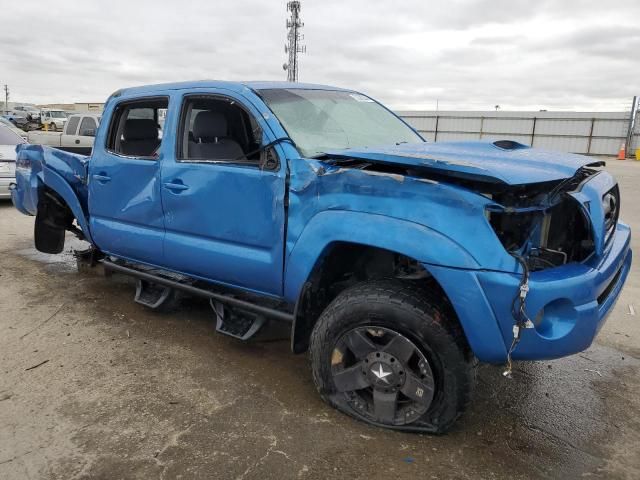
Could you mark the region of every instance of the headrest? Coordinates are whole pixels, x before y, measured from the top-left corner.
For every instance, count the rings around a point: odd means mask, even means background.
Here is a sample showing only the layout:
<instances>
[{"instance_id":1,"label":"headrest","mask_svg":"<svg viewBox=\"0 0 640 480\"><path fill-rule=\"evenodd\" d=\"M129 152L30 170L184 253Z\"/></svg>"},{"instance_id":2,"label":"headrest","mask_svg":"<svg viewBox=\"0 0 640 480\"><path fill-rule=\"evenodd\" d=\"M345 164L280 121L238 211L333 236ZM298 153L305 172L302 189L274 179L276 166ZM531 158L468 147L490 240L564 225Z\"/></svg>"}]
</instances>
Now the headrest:
<instances>
[{"instance_id":1,"label":"headrest","mask_svg":"<svg viewBox=\"0 0 640 480\"><path fill-rule=\"evenodd\" d=\"M213 138L226 137L228 132L227 120L224 115L219 112L207 111L201 111L195 117L193 125L193 134L196 141L201 138Z\"/></svg>"},{"instance_id":2,"label":"headrest","mask_svg":"<svg viewBox=\"0 0 640 480\"><path fill-rule=\"evenodd\" d=\"M138 140L156 140L158 137L158 127L153 119L128 119L125 123L123 135L125 141Z\"/></svg>"}]
</instances>

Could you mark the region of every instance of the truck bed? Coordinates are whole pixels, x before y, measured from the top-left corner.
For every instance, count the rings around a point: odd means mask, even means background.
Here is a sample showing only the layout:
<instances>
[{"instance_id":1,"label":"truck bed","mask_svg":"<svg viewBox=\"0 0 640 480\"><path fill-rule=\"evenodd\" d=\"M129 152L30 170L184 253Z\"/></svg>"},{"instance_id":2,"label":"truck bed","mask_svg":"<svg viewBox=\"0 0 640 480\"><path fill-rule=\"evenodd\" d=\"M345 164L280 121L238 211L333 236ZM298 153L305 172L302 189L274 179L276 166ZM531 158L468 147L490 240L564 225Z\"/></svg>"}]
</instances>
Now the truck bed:
<instances>
[{"instance_id":1,"label":"truck bed","mask_svg":"<svg viewBox=\"0 0 640 480\"><path fill-rule=\"evenodd\" d=\"M28 134L28 142L32 144L49 146L58 147L62 147L62 137L64 133L60 132L29 131Z\"/></svg>"}]
</instances>

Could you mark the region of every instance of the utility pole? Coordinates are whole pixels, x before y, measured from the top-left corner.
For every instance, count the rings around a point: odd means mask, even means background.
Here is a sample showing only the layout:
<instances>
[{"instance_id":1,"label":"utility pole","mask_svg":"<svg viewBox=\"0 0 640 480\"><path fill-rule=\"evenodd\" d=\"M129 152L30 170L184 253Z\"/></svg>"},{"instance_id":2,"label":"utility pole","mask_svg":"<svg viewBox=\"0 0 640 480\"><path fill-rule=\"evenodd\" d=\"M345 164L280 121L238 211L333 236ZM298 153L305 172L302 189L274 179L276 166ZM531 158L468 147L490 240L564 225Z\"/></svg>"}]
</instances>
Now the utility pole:
<instances>
[{"instance_id":1,"label":"utility pole","mask_svg":"<svg viewBox=\"0 0 640 480\"><path fill-rule=\"evenodd\" d=\"M9 109L8 108L9 90L9 89L7 84L4 85L5 101L5 113L8 113Z\"/></svg>"},{"instance_id":2,"label":"utility pole","mask_svg":"<svg viewBox=\"0 0 640 480\"><path fill-rule=\"evenodd\" d=\"M288 62L283 65L283 69L287 71L287 82L298 82L298 53L306 53L306 46L300 44L304 37L299 31L304 25L299 16L301 5L300 1L289 1L287 4L287 11L292 12L286 22L286 27L288 31L287 38L287 44L285 44L285 53L288 53Z\"/></svg>"}]
</instances>

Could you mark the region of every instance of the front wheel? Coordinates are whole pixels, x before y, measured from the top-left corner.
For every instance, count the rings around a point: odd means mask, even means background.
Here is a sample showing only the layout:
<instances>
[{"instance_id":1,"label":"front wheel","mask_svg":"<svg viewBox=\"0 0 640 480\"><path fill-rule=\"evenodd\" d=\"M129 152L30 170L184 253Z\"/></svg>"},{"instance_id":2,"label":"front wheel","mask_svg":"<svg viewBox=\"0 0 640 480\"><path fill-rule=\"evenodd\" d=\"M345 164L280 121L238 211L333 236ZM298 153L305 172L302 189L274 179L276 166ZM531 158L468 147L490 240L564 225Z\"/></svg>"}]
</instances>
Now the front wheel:
<instances>
[{"instance_id":1,"label":"front wheel","mask_svg":"<svg viewBox=\"0 0 640 480\"><path fill-rule=\"evenodd\" d=\"M449 306L431 290L411 282L392 280L378 280L359 284L341 293L325 310L316 324L312 333L310 348L314 381L323 399L341 411L369 423L388 428L439 433L448 430L462 413L470 400L475 380L475 360Z\"/></svg>"},{"instance_id":2,"label":"front wheel","mask_svg":"<svg viewBox=\"0 0 640 480\"><path fill-rule=\"evenodd\" d=\"M57 127L55 123L52 122L49 126L50 131L55 132L57 131Z\"/></svg>"}]
</instances>

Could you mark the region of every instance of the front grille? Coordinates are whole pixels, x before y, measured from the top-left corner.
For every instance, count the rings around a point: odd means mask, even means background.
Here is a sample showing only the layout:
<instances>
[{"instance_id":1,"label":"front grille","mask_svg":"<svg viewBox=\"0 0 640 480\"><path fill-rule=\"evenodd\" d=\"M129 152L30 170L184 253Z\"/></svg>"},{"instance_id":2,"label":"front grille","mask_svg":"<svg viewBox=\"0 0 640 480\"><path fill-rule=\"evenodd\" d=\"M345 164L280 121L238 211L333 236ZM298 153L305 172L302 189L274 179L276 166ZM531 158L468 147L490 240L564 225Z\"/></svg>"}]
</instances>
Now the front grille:
<instances>
[{"instance_id":1,"label":"front grille","mask_svg":"<svg viewBox=\"0 0 640 480\"><path fill-rule=\"evenodd\" d=\"M619 188L617 185L603 195L602 201L604 214L604 220L605 242L606 243L610 240L616 227L618 220L620 208L620 199Z\"/></svg>"}]
</instances>

